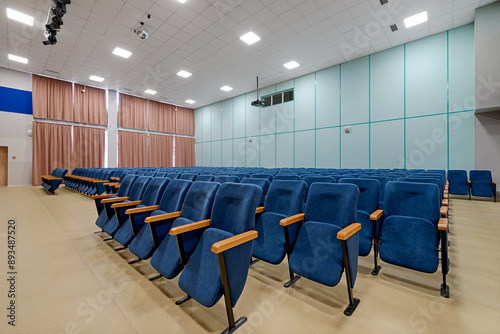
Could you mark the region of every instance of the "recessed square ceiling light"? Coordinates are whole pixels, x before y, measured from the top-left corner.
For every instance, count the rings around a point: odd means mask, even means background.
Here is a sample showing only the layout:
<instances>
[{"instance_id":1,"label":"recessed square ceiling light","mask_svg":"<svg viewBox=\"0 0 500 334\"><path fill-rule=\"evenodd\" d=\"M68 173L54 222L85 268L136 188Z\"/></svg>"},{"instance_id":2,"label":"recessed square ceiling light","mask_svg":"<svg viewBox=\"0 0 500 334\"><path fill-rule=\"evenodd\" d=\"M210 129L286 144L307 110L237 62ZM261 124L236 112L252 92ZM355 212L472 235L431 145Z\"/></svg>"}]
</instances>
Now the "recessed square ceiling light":
<instances>
[{"instance_id":1,"label":"recessed square ceiling light","mask_svg":"<svg viewBox=\"0 0 500 334\"><path fill-rule=\"evenodd\" d=\"M21 57L10 54L8 54L8 59L14 61L19 62L25 64L29 63L28 62L28 59L26 58Z\"/></svg>"},{"instance_id":2,"label":"recessed square ceiling light","mask_svg":"<svg viewBox=\"0 0 500 334\"><path fill-rule=\"evenodd\" d=\"M248 32L248 33L240 37L240 39L249 45L251 45L260 40L262 39L254 33L252 32Z\"/></svg>"},{"instance_id":3,"label":"recessed square ceiling light","mask_svg":"<svg viewBox=\"0 0 500 334\"><path fill-rule=\"evenodd\" d=\"M420 13L404 19L404 21L406 28L409 28L425 22L428 20L427 13L426 11Z\"/></svg>"},{"instance_id":4,"label":"recessed square ceiling light","mask_svg":"<svg viewBox=\"0 0 500 334\"><path fill-rule=\"evenodd\" d=\"M118 47L114 49L113 54L117 55L124 58L128 58L130 57L132 53L126 50L122 49Z\"/></svg>"},{"instance_id":5,"label":"recessed square ceiling light","mask_svg":"<svg viewBox=\"0 0 500 334\"><path fill-rule=\"evenodd\" d=\"M233 88L228 86L224 86L220 88L222 90L227 92L233 90Z\"/></svg>"},{"instance_id":6,"label":"recessed square ceiling light","mask_svg":"<svg viewBox=\"0 0 500 334\"><path fill-rule=\"evenodd\" d=\"M187 78L191 76L192 74L192 73L182 70L178 72L177 75L182 77Z\"/></svg>"},{"instance_id":7,"label":"recessed square ceiling light","mask_svg":"<svg viewBox=\"0 0 500 334\"><path fill-rule=\"evenodd\" d=\"M182 4L186 2L188 0L176 0L181 3L182 3Z\"/></svg>"},{"instance_id":8,"label":"recessed square ceiling light","mask_svg":"<svg viewBox=\"0 0 500 334\"><path fill-rule=\"evenodd\" d=\"M288 69L293 69L300 66L300 64L294 61L290 61L292 62L289 62L283 65L285 67Z\"/></svg>"},{"instance_id":9,"label":"recessed square ceiling light","mask_svg":"<svg viewBox=\"0 0 500 334\"><path fill-rule=\"evenodd\" d=\"M33 26L34 22L34 17L30 16L12 9L8 8L7 9L7 17L16 21L21 22L28 25Z\"/></svg>"},{"instance_id":10,"label":"recessed square ceiling light","mask_svg":"<svg viewBox=\"0 0 500 334\"><path fill-rule=\"evenodd\" d=\"M144 92L147 94L153 95L157 94L157 91L149 89L148 89Z\"/></svg>"},{"instance_id":11,"label":"recessed square ceiling light","mask_svg":"<svg viewBox=\"0 0 500 334\"><path fill-rule=\"evenodd\" d=\"M93 75L89 77L90 80L98 82L103 82L104 80L104 78L97 76Z\"/></svg>"},{"instance_id":12,"label":"recessed square ceiling light","mask_svg":"<svg viewBox=\"0 0 500 334\"><path fill-rule=\"evenodd\" d=\"M185 101L185 103L192 104L196 103L196 101L189 99Z\"/></svg>"}]
</instances>

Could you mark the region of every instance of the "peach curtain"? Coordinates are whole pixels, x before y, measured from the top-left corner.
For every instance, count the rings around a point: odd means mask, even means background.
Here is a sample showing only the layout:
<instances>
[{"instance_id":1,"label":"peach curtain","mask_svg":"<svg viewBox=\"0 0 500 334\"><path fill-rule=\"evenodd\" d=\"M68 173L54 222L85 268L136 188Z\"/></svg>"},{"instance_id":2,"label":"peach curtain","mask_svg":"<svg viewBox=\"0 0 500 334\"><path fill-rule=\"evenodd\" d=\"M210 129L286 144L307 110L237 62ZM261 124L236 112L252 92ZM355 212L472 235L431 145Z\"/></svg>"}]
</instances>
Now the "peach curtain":
<instances>
[{"instance_id":1,"label":"peach curtain","mask_svg":"<svg viewBox=\"0 0 500 334\"><path fill-rule=\"evenodd\" d=\"M175 106L168 104L158 102L154 101L149 101L149 120L148 129L151 131L167 133L174 133L174 126L175 128L174 119L174 112Z\"/></svg>"},{"instance_id":2,"label":"peach curtain","mask_svg":"<svg viewBox=\"0 0 500 334\"><path fill-rule=\"evenodd\" d=\"M175 137L175 167L191 167L195 165L195 138L179 137Z\"/></svg>"},{"instance_id":3,"label":"peach curtain","mask_svg":"<svg viewBox=\"0 0 500 334\"><path fill-rule=\"evenodd\" d=\"M148 139L146 133L142 133L126 131L118 131L118 143L119 167L147 167L147 156L148 150L147 143Z\"/></svg>"},{"instance_id":4,"label":"peach curtain","mask_svg":"<svg viewBox=\"0 0 500 334\"><path fill-rule=\"evenodd\" d=\"M72 166L73 168L80 167L86 168L97 167L104 167L105 133L105 129L75 126L73 132L73 153Z\"/></svg>"},{"instance_id":5,"label":"peach curtain","mask_svg":"<svg viewBox=\"0 0 500 334\"><path fill-rule=\"evenodd\" d=\"M173 136L154 134L149 134L149 167L173 167L173 150L174 152L173 144L174 140Z\"/></svg>"},{"instance_id":6,"label":"peach curtain","mask_svg":"<svg viewBox=\"0 0 500 334\"><path fill-rule=\"evenodd\" d=\"M141 98L120 94L119 98L118 119L118 126L121 127L133 129L146 130L147 128L147 122L148 100Z\"/></svg>"},{"instance_id":7,"label":"peach curtain","mask_svg":"<svg viewBox=\"0 0 500 334\"><path fill-rule=\"evenodd\" d=\"M71 155L72 151L71 138L71 125L66 125L49 123L33 122L33 149L32 172L32 185L41 185L41 175L49 175L56 168L65 168L69 170L71 167Z\"/></svg>"},{"instance_id":8,"label":"peach curtain","mask_svg":"<svg viewBox=\"0 0 500 334\"><path fill-rule=\"evenodd\" d=\"M33 116L36 118L67 121L73 121L73 88L72 83L40 76L33 75L32 100L33 98Z\"/></svg>"},{"instance_id":9,"label":"peach curtain","mask_svg":"<svg viewBox=\"0 0 500 334\"><path fill-rule=\"evenodd\" d=\"M106 90L90 87L86 87L75 83L74 106L74 122L101 125L107 125L106 95ZM85 87L85 93L81 92Z\"/></svg>"},{"instance_id":10,"label":"peach curtain","mask_svg":"<svg viewBox=\"0 0 500 334\"><path fill-rule=\"evenodd\" d=\"M194 121L194 111L195 110L181 107L177 107L177 111L175 113L175 134L185 135L190 136L195 136Z\"/></svg>"}]
</instances>

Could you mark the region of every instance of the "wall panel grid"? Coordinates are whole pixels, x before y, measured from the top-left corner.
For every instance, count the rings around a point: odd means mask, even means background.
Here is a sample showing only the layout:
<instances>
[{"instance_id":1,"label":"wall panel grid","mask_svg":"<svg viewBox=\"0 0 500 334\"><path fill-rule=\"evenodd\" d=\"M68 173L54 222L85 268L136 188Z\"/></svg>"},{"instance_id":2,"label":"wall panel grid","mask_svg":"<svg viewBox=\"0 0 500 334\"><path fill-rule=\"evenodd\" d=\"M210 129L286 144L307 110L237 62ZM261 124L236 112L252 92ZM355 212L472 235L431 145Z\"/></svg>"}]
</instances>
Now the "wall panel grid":
<instances>
[{"instance_id":1,"label":"wall panel grid","mask_svg":"<svg viewBox=\"0 0 500 334\"><path fill-rule=\"evenodd\" d=\"M195 110L196 166L299 167L340 168L385 168L474 169L474 25L470 24L313 73L279 84L261 89L261 95L294 88L294 101L259 109L251 106L249 97L255 98L255 92L242 95Z\"/></svg>"}]
</instances>

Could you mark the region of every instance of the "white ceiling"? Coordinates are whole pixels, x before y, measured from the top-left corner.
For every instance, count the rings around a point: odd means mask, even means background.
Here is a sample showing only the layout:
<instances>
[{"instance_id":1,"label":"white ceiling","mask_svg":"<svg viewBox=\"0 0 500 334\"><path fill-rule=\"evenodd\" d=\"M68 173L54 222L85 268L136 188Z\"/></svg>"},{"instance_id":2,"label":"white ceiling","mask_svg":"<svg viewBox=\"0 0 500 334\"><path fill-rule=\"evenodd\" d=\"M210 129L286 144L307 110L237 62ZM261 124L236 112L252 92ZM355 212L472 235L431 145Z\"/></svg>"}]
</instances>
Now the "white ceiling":
<instances>
[{"instance_id":1,"label":"white ceiling","mask_svg":"<svg viewBox=\"0 0 500 334\"><path fill-rule=\"evenodd\" d=\"M259 75L261 88L350 60L473 22L475 8L494 2L494 0L389 0L389 4L381 5L378 0L188 0L183 5L176 0L73 0L66 15L56 46L43 46L43 29L46 19L50 0L0 0L0 66L124 92L185 106L184 100L191 99L196 100L195 108L254 90L255 76ZM30 27L6 18L6 6L35 17L35 25ZM403 19L425 10L429 13L429 22L409 29L404 28ZM139 40L132 31L141 20L145 21L151 37L145 41ZM251 46L242 42L239 37L251 30L263 39ZM128 60L111 54L116 46L134 52ZM25 65L8 60L7 53L29 58L29 64ZM286 69L283 64L292 60L297 61L301 66L292 70ZM185 79L175 75L180 69L194 73L190 78ZM106 78L102 84L88 81L90 74ZM153 97L143 94L146 89L155 89L159 93ZM235 89L230 92L222 92L219 88L227 84ZM398 32L392 32L388 26L395 23L399 26ZM149 21L146 17L148 12L153 16Z\"/></svg>"}]
</instances>

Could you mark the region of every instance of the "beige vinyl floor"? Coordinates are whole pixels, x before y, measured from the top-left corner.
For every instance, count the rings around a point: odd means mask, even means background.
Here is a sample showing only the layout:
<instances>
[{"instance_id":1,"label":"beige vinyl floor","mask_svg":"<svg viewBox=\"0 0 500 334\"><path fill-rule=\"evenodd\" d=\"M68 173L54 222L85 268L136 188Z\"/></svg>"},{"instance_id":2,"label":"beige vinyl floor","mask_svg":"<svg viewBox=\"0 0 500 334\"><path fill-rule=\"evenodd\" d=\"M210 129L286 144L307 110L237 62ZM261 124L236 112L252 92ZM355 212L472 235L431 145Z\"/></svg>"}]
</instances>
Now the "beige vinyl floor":
<instances>
[{"instance_id":1,"label":"beige vinyl floor","mask_svg":"<svg viewBox=\"0 0 500 334\"><path fill-rule=\"evenodd\" d=\"M131 265L126 263L134 256L126 250L114 252L118 246L114 241L104 242L95 225L96 213L93 201L62 186L53 197L39 187L22 187L0 188L0 333L218 333L228 327L223 300L211 308L206 308L192 300L180 306L175 306L175 301L184 296L175 279L170 282L163 277L151 283L148 278L156 274L147 261ZM440 298L439 288L441 281L440 271L434 274L424 274L383 263L380 276L371 276L372 257L361 258L354 295L362 301L351 318L342 315L348 301L345 280L332 289L302 278L290 290L282 287L287 278L286 261L277 267L260 262L251 267L245 289L235 309L235 317L245 316L249 319L236 333L500 333L500 204L479 200L452 199L450 205L451 232L450 237L451 272L448 276L451 293L451 299ZM8 325L8 302L7 228L9 218L16 221L16 327Z\"/></svg>"}]
</instances>

